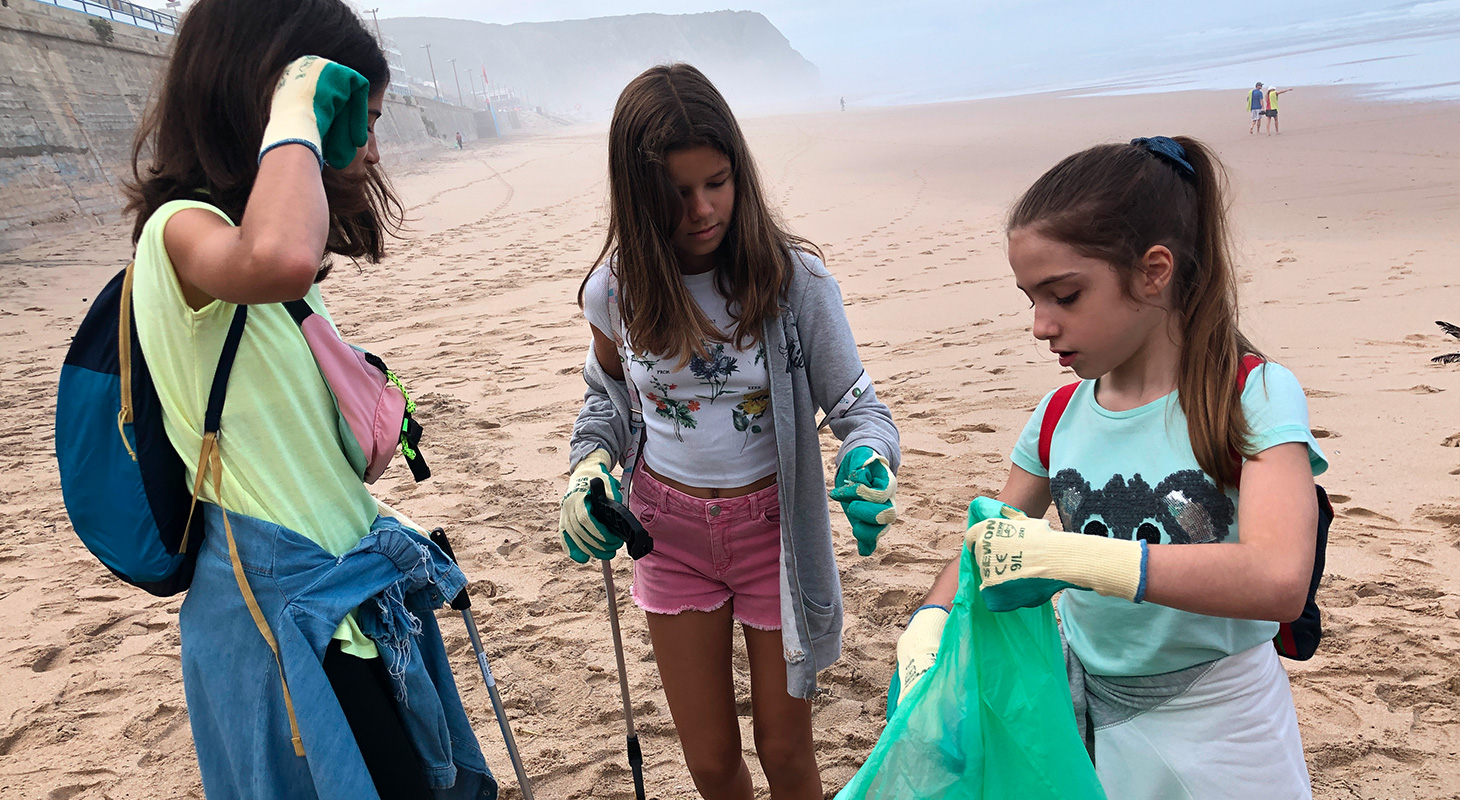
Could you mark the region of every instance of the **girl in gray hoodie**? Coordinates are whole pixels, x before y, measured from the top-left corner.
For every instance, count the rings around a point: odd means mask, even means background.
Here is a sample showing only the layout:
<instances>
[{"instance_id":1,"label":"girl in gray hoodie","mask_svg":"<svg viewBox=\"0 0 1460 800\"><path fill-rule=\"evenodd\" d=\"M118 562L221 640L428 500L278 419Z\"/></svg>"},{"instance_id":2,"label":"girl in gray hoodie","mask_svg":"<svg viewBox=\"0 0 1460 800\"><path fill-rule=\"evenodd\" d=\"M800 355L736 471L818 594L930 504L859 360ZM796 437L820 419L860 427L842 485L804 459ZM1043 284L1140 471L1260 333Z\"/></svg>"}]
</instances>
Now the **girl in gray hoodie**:
<instances>
[{"instance_id":1,"label":"girl in gray hoodie","mask_svg":"<svg viewBox=\"0 0 1460 800\"><path fill-rule=\"evenodd\" d=\"M631 82L618 100L610 131L610 214L608 238L578 297L593 332L584 372L588 388L571 440L571 476L560 519L565 549L576 561L612 557L621 543L595 519L588 486L596 477L642 521L656 541L654 551L636 563L632 596L645 613L663 685L696 788L707 800L750 800L753 786L741 750L731 666L733 623L741 622L749 659L756 749L775 798L823 798L811 735L811 699L818 673L841 655L842 599L834 555L818 431L827 425L842 442L832 497L842 503L863 556L871 554L881 531L896 518L894 474L900 459L898 432L860 363L837 285L811 242L784 232L766 201L744 137L722 96L698 69L677 64L652 68ZM622 465L622 486L611 474Z\"/></svg>"}]
</instances>

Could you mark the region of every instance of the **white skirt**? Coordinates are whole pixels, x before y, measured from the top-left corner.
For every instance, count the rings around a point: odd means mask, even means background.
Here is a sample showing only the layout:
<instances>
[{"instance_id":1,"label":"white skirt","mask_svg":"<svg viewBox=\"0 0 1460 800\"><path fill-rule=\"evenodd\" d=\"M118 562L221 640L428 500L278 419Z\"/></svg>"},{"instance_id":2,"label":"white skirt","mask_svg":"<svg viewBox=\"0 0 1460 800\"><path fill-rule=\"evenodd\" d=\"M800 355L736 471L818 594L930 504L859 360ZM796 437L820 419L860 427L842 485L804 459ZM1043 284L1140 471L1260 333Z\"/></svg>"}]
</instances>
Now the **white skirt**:
<instances>
[{"instance_id":1,"label":"white skirt","mask_svg":"<svg viewBox=\"0 0 1460 800\"><path fill-rule=\"evenodd\" d=\"M1312 793L1288 677L1272 644L1266 642L1247 651L1221 659L1184 692L1132 718L1095 730L1095 767L1103 786L1111 800L1311 800Z\"/></svg>"}]
</instances>

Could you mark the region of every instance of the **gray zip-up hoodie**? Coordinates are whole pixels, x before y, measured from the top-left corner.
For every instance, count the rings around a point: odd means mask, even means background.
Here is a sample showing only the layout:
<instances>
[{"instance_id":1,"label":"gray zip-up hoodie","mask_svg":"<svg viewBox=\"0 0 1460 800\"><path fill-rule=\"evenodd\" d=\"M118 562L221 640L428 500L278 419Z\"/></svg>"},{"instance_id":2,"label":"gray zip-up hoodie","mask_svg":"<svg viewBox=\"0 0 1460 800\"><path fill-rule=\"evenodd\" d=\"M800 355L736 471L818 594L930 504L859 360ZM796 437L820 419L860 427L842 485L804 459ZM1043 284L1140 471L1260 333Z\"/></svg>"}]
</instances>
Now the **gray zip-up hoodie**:
<instances>
[{"instance_id":1,"label":"gray zip-up hoodie","mask_svg":"<svg viewBox=\"0 0 1460 800\"><path fill-rule=\"evenodd\" d=\"M763 338L769 360L771 407L777 441L782 550L780 569L782 634L789 694L808 700L816 691L816 674L840 658L843 613L840 582L831 539L829 509L816 416L826 412L825 422L842 442L837 461L851 448L864 445L887 458L894 472L900 464L899 434L887 407L878 400L859 359L836 281L817 257L797 252L800 261L780 301L780 316L765 323ZM590 345L583 373L588 388L570 442L570 468L596 449L605 449L624 469L624 490L629 493L643 427L635 388L603 371ZM621 330L604 331L622 345L624 334L616 306L616 282L611 278L606 315Z\"/></svg>"}]
</instances>

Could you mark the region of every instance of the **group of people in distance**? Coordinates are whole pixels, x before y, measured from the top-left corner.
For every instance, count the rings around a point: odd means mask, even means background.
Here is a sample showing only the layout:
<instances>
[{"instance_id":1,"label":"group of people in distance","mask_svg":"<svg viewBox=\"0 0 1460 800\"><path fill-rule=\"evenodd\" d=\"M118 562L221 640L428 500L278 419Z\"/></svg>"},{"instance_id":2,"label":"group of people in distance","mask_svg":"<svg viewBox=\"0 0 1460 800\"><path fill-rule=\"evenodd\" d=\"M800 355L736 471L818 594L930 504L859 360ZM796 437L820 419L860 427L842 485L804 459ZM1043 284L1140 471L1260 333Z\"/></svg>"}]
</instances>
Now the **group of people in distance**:
<instances>
[{"instance_id":1,"label":"group of people in distance","mask_svg":"<svg viewBox=\"0 0 1460 800\"><path fill-rule=\"evenodd\" d=\"M1281 90L1274 86L1264 89L1264 84L1258 81L1253 90L1246 95L1246 104L1251 113L1250 135L1261 131L1263 119L1268 121L1267 134L1280 133L1278 118L1279 96L1290 91L1291 88Z\"/></svg>"},{"instance_id":2,"label":"group of people in distance","mask_svg":"<svg viewBox=\"0 0 1460 800\"><path fill-rule=\"evenodd\" d=\"M1047 394L1011 447L1009 475L997 498L939 497L935 503L970 507L966 540L993 554L979 559L989 608L1042 605L1061 589L1061 631L1084 670L1135 692L1156 685L1162 699L1094 731L1093 760L1109 796L1122 798L1311 797L1289 680L1269 640L1303 608L1315 555L1315 478L1328 464L1310 432L1304 391L1288 368L1266 361L1237 389L1242 359L1261 354L1237 326L1237 279L1229 246L1225 171L1213 151L1194 138L1154 136L1092 147L1062 159L1024 191L1006 218L1009 277L1030 301L1031 334L1080 379L1045 459L1038 442ZM401 628L412 642L404 660L366 635L354 611L311 622L319 664L275 660L238 588L245 578L258 596L330 591L337 607L371 608L397 602L347 582L303 581L279 552L344 563L383 532L413 544L412 564L445 560L410 521L375 501L342 452L332 397L283 302L302 299L324 316L321 286L331 254L376 262L401 222L401 206L384 175L374 133L390 74L379 44L343 0L198 0L181 20L156 109L144 125L129 210L135 216L137 329L149 362L171 364L156 375L169 438L193 473L211 375L235 305L251 306L224 413L223 496L235 531L277 539L274 560L232 571L216 513L181 618L182 669L204 789L210 798L497 796L448 675L412 684L393 666L441 651L435 625ZM707 800L748 800L755 795L742 747L732 667L737 622L748 652L754 746L775 800L823 800L811 719L818 672L842 657L843 604L819 430L824 423L841 442L829 495L847 516L860 556L872 555L897 517L900 440L893 416L863 366L833 271L814 244L789 230L765 191L743 132L721 93L692 65L651 67L622 90L607 134L608 233L577 295L585 320L585 397L570 438L570 476L558 519L565 555L580 563L614 558L622 544L601 521L592 483L628 506L654 537L654 552L634 563L633 600L644 612L662 686L694 786ZM896 644L904 691L933 665L959 577L955 550ZM360 113L369 136L343 144L334 116ZM332 731L305 722L311 713L349 722ZM1253 125L1277 103L1252 93ZM1041 519L1053 505L1064 531ZM398 621L432 612L398 608ZM1037 388L1063 383L1053 368ZM1166 509L1130 520L1133 507ZM219 503L206 481L200 498Z\"/></svg>"}]
</instances>

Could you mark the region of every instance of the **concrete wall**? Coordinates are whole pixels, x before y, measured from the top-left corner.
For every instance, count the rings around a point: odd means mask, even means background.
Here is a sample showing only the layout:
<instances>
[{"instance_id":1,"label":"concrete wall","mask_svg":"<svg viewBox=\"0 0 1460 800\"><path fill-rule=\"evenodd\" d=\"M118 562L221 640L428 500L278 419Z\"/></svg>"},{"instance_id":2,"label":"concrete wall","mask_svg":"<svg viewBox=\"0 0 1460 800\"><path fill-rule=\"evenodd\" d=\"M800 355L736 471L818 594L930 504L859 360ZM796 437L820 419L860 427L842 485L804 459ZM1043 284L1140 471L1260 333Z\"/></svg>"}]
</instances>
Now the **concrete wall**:
<instances>
[{"instance_id":1,"label":"concrete wall","mask_svg":"<svg viewBox=\"0 0 1460 800\"><path fill-rule=\"evenodd\" d=\"M29 0L8 0L0 9L0 205L0 252L119 219L123 203L121 187L130 176L131 142L153 86L161 77L171 36L111 21L112 42L103 42L93 16ZM428 99L390 95L375 130L388 163L415 159L454 144L456 130L467 140L477 139L473 111Z\"/></svg>"},{"instance_id":2,"label":"concrete wall","mask_svg":"<svg viewBox=\"0 0 1460 800\"><path fill-rule=\"evenodd\" d=\"M376 123L377 139L387 166L390 160L417 157L442 145L455 146L455 132L460 131L465 141L475 141L478 137L473 110L417 96L403 97L388 93L382 117Z\"/></svg>"},{"instance_id":3,"label":"concrete wall","mask_svg":"<svg viewBox=\"0 0 1460 800\"><path fill-rule=\"evenodd\" d=\"M0 11L0 62L5 68L0 77L0 251L116 219L121 206L120 181L128 169L133 132L145 106L149 90L164 64L169 35L111 22L112 42L103 42L89 15L27 0L10 0Z\"/></svg>"}]
</instances>

